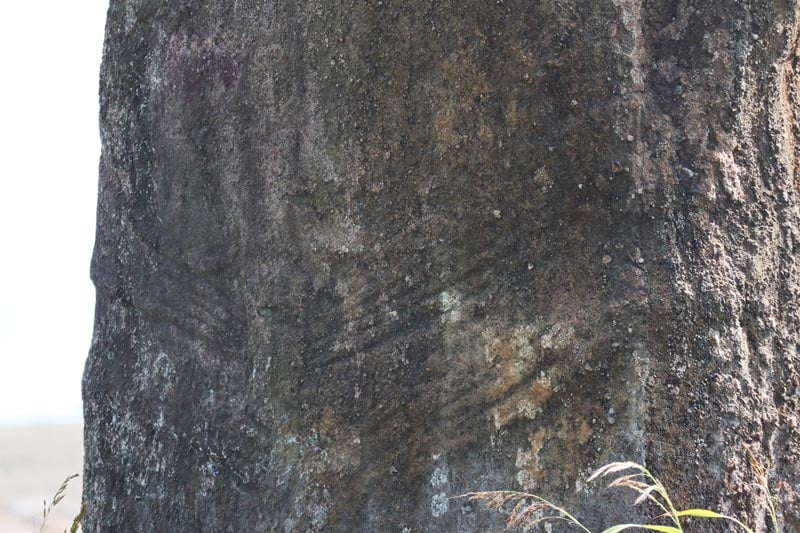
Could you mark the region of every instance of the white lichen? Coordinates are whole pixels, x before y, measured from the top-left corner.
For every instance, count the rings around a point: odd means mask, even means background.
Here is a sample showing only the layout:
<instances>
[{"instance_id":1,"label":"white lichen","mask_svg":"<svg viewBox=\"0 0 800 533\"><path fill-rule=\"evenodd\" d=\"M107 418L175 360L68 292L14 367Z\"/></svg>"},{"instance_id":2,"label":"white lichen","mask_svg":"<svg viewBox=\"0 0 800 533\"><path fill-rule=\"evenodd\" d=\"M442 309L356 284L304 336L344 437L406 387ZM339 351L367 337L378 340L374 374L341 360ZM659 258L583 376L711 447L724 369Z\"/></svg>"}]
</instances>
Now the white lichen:
<instances>
[{"instance_id":1,"label":"white lichen","mask_svg":"<svg viewBox=\"0 0 800 533\"><path fill-rule=\"evenodd\" d=\"M448 466L445 464L436 467L430 479L431 486L435 488L440 487L448 483Z\"/></svg>"},{"instance_id":2,"label":"white lichen","mask_svg":"<svg viewBox=\"0 0 800 533\"><path fill-rule=\"evenodd\" d=\"M433 496L431 500L431 513L433 517L441 517L448 511L449 507L449 501L445 493L438 493Z\"/></svg>"},{"instance_id":3,"label":"white lichen","mask_svg":"<svg viewBox=\"0 0 800 533\"><path fill-rule=\"evenodd\" d=\"M453 290L454 291L444 291L440 293L439 297L442 314L442 321L446 323L451 323L460 321L462 317L461 310L462 304L462 300L461 296L458 292Z\"/></svg>"}]
</instances>

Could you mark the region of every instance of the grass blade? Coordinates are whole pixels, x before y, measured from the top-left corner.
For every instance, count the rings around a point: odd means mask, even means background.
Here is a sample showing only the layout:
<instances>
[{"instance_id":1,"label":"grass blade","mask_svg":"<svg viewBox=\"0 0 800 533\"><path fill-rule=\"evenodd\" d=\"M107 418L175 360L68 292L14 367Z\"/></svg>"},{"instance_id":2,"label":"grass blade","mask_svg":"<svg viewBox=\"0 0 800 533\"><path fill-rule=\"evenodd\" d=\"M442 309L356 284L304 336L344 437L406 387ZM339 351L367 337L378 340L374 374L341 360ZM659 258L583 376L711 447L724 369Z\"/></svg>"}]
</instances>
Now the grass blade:
<instances>
[{"instance_id":1,"label":"grass blade","mask_svg":"<svg viewBox=\"0 0 800 533\"><path fill-rule=\"evenodd\" d=\"M681 530L672 526L667 526L644 524L621 524L606 529L601 533L617 533L626 529L631 529L635 528L656 531L663 533L681 533Z\"/></svg>"},{"instance_id":2,"label":"grass blade","mask_svg":"<svg viewBox=\"0 0 800 533\"><path fill-rule=\"evenodd\" d=\"M750 528L736 518L705 509L690 509L677 512L673 515L677 518L684 517L694 517L727 520L733 522L742 528L746 533L753 533Z\"/></svg>"},{"instance_id":3,"label":"grass blade","mask_svg":"<svg viewBox=\"0 0 800 533\"><path fill-rule=\"evenodd\" d=\"M676 513L676 516L680 517L687 516L691 517L712 518L725 518L725 516L719 513L710 510L704 509L688 509Z\"/></svg>"}]
</instances>

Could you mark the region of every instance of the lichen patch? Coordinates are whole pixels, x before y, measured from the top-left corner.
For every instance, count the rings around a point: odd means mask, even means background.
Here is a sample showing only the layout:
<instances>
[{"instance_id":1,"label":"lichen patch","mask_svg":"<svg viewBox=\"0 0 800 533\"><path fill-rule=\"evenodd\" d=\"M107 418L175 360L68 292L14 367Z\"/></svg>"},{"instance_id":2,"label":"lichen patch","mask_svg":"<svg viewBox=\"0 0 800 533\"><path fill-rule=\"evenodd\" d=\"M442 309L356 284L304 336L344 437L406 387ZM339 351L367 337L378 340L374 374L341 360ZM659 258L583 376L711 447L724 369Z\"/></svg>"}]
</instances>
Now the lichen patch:
<instances>
[{"instance_id":1,"label":"lichen patch","mask_svg":"<svg viewBox=\"0 0 800 533\"><path fill-rule=\"evenodd\" d=\"M552 395L552 388L549 380L543 373L526 388L514 394L498 405L494 410L494 419L495 427L499 429L509 424L518 418L522 418L532 420L536 418L538 414L542 412L542 408L545 403Z\"/></svg>"},{"instance_id":2,"label":"lichen patch","mask_svg":"<svg viewBox=\"0 0 800 533\"><path fill-rule=\"evenodd\" d=\"M543 481L548 469L546 465L552 462L560 464L563 457L569 457L578 452L578 448L588 443L592 435L591 427L585 418L578 417L573 419L564 419L555 426L545 426L531 433L528 438L529 444L528 449L518 449L515 465L517 469L516 479L522 489L528 491L535 490L539 484Z\"/></svg>"},{"instance_id":3,"label":"lichen patch","mask_svg":"<svg viewBox=\"0 0 800 533\"><path fill-rule=\"evenodd\" d=\"M495 427L499 429L519 419L533 420L539 416L548 400L552 397L563 370L563 365L546 366L544 362L546 355L555 352L570 357L581 357L586 348L577 340L575 327L570 322L557 322L543 331L537 324L525 324L500 333L490 330L484 331L486 363L491 366L495 374L495 378L489 390L490 397L496 402L492 412Z\"/></svg>"}]
</instances>

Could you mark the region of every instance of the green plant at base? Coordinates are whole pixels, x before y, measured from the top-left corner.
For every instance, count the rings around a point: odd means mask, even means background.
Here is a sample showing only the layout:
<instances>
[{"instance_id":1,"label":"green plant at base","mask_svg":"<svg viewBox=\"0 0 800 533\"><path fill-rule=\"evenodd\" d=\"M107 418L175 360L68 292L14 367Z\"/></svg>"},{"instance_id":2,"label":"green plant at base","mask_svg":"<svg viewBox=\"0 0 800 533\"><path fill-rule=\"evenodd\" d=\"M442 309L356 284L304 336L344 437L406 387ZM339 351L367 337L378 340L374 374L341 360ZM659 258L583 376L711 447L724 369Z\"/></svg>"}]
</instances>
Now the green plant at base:
<instances>
[{"instance_id":1,"label":"green plant at base","mask_svg":"<svg viewBox=\"0 0 800 533\"><path fill-rule=\"evenodd\" d=\"M86 510L86 503L82 504L79 512L74 518L68 533L77 533Z\"/></svg>"},{"instance_id":2,"label":"green plant at base","mask_svg":"<svg viewBox=\"0 0 800 533\"><path fill-rule=\"evenodd\" d=\"M683 533L681 518L689 517L722 520L734 523L747 533L754 533L749 527L737 519L711 510L698 508L678 510L673 503L664 485L645 467L635 462L613 462L598 469L588 478L589 482L612 475L626 473L612 480L608 487L632 489L639 494L633 505L648 501L653 503L664 512L656 518L667 518L673 523L669 525L631 523L615 525L605 529L602 533L616 533L629 529L641 529L666 533ZM535 494L511 491L486 491L469 493L454 497L483 502L488 509L502 512L508 504L514 503L506 522L506 528L533 527L549 521L564 521L588 533L592 532L574 516L564 509ZM764 470L756 460L750 449L746 448L751 467L758 481L758 485L766 494L767 505L774 531L779 531L775 502L775 497L771 495Z\"/></svg>"}]
</instances>

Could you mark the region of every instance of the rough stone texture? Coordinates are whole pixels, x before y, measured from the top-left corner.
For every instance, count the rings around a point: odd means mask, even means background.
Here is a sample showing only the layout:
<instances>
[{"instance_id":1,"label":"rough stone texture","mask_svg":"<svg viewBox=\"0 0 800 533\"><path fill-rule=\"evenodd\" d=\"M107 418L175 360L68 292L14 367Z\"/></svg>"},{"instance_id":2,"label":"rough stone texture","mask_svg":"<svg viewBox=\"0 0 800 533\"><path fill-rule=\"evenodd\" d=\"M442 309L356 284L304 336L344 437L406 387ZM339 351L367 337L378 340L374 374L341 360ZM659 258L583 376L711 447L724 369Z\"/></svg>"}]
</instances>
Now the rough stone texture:
<instances>
[{"instance_id":1,"label":"rough stone texture","mask_svg":"<svg viewBox=\"0 0 800 533\"><path fill-rule=\"evenodd\" d=\"M799 174L797 4L788 0L718 0L200 1L111 0L101 80L102 136L97 243L91 272L98 291L95 333L85 376L87 531L480 531L499 525L498 516L447 497L472 489L524 488L572 506L594 528L629 515L580 483L592 468L621 457L646 462L684 503L749 514L757 531L767 528L741 445L749 442L774 479L800 490L798 403ZM783 506L788 532L800 529L798 504L787 498Z\"/></svg>"}]
</instances>

